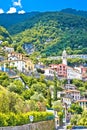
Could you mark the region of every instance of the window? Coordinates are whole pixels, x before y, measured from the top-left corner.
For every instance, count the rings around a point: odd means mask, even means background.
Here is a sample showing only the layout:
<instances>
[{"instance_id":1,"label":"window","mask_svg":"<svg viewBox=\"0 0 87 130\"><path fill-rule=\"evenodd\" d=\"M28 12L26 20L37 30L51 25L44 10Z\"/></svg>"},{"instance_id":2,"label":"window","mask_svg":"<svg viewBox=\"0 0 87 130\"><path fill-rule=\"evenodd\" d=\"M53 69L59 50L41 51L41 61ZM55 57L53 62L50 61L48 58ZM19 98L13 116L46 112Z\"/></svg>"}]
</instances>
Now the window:
<instances>
[{"instance_id":1,"label":"window","mask_svg":"<svg viewBox=\"0 0 87 130\"><path fill-rule=\"evenodd\" d=\"M62 68L62 66L59 67Z\"/></svg>"},{"instance_id":2,"label":"window","mask_svg":"<svg viewBox=\"0 0 87 130\"><path fill-rule=\"evenodd\" d=\"M65 66L62 67L65 69Z\"/></svg>"}]
</instances>

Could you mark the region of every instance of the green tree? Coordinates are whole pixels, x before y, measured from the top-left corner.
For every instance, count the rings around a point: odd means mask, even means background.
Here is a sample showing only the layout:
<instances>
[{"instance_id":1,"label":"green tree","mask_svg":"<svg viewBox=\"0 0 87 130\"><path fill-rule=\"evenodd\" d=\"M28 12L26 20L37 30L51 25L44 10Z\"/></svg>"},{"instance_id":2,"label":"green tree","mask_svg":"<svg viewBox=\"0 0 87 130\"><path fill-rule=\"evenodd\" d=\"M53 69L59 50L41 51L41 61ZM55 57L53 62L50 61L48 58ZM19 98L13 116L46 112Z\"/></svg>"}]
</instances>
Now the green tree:
<instances>
[{"instance_id":1,"label":"green tree","mask_svg":"<svg viewBox=\"0 0 87 130\"><path fill-rule=\"evenodd\" d=\"M58 79L57 78L57 77L54 73L54 81L53 79L54 85L54 101L58 100L57 99L57 93L58 91L62 91L61 85Z\"/></svg>"},{"instance_id":2,"label":"green tree","mask_svg":"<svg viewBox=\"0 0 87 130\"><path fill-rule=\"evenodd\" d=\"M57 80L58 80L55 74L54 76L54 101L58 100L57 99L57 88L58 84Z\"/></svg>"},{"instance_id":3,"label":"green tree","mask_svg":"<svg viewBox=\"0 0 87 130\"><path fill-rule=\"evenodd\" d=\"M20 53L24 53L24 51L22 47L20 46L17 47L17 52Z\"/></svg>"},{"instance_id":4,"label":"green tree","mask_svg":"<svg viewBox=\"0 0 87 130\"><path fill-rule=\"evenodd\" d=\"M51 108L52 106L52 100L51 95L51 91L52 90L48 89L47 94L47 98L48 108Z\"/></svg>"},{"instance_id":5,"label":"green tree","mask_svg":"<svg viewBox=\"0 0 87 130\"><path fill-rule=\"evenodd\" d=\"M0 94L0 112L4 113L8 113L9 111L9 99L8 95L9 95L8 91L4 90L5 91L1 91Z\"/></svg>"},{"instance_id":6,"label":"green tree","mask_svg":"<svg viewBox=\"0 0 87 130\"><path fill-rule=\"evenodd\" d=\"M74 114L74 113L79 114L81 114L83 110L78 104L72 104L69 110L70 112Z\"/></svg>"},{"instance_id":7,"label":"green tree","mask_svg":"<svg viewBox=\"0 0 87 130\"><path fill-rule=\"evenodd\" d=\"M59 126L62 126L63 124L63 112L58 112L59 122Z\"/></svg>"},{"instance_id":8,"label":"green tree","mask_svg":"<svg viewBox=\"0 0 87 130\"><path fill-rule=\"evenodd\" d=\"M83 112L81 116L78 121L78 125L80 125L87 126L87 111L86 110L84 111Z\"/></svg>"},{"instance_id":9,"label":"green tree","mask_svg":"<svg viewBox=\"0 0 87 130\"><path fill-rule=\"evenodd\" d=\"M24 85L23 85L22 81L18 80L14 80L14 82L12 83L10 83L9 87L8 85L8 90L12 92L12 91L16 93L21 94L22 93L24 89Z\"/></svg>"}]
</instances>

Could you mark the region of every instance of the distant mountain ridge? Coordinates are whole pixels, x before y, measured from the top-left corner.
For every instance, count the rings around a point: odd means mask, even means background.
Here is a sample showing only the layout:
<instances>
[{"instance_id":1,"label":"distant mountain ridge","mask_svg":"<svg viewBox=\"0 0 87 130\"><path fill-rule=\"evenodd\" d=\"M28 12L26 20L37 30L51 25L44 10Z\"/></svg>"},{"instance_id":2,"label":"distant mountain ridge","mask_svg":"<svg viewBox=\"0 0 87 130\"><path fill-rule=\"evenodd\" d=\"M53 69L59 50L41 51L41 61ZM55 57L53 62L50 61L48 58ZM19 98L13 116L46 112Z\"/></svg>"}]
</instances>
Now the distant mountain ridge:
<instances>
[{"instance_id":1,"label":"distant mountain ridge","mask_svg":"<svg viewBox=\"0 0 87 130\"><path fill-rule=\"evenodd\" d=\"M65 9L61 10L61 12L72 14L80 16L85 17L87 18L87 11L78 10L70 8Z\"/></svg>"}]
</instances>

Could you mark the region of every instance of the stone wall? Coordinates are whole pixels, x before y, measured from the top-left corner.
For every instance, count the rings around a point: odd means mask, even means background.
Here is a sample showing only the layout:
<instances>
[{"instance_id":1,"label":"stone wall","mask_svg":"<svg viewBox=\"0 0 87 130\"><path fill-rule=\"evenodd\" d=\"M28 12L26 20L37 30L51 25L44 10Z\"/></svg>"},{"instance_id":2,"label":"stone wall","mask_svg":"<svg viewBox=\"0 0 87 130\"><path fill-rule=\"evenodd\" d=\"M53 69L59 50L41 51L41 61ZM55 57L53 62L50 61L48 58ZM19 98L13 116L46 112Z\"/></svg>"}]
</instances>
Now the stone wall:
<instances>
[{"instance_id":1,"label":"stone wall","mask_svg":"<svg viewBox=\"0 0 87 130\"><path fill-rule=\"evenodd\" d=\"M51 121L46 121L35 123L33 123L21 126L9 127L0 127L0 130L55 130L55 124L53 120L49 120Z\"/></svg>"}]
</instances>

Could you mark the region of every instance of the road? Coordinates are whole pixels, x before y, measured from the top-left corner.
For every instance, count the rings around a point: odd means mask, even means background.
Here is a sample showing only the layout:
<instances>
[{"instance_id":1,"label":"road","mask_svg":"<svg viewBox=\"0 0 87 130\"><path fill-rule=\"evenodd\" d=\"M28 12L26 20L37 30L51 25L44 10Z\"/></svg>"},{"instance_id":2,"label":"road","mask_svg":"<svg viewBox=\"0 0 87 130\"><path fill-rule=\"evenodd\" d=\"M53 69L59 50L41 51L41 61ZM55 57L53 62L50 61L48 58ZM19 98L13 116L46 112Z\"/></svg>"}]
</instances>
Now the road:
<instances>
[{"instance_id":1,"label":"road","mask_svg":"<svg viewBox=\"0 0 87 130\"><path fill-rule=\"evenodd\" d=\"M59 127L55 130L66 130L66 127L64 126L60 127Z\"/></svg>"},{"instance_id":2,"label":"road","mask_svg":"<svg viewBox=\"0 0 87 130\"><path fill-rule=\"evenodd\" d=\"M66 130L67 126L71 124L69 123L67 123L67 124L57 128L56 130Z\"/></svg>"}]
</instances>

